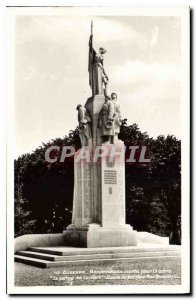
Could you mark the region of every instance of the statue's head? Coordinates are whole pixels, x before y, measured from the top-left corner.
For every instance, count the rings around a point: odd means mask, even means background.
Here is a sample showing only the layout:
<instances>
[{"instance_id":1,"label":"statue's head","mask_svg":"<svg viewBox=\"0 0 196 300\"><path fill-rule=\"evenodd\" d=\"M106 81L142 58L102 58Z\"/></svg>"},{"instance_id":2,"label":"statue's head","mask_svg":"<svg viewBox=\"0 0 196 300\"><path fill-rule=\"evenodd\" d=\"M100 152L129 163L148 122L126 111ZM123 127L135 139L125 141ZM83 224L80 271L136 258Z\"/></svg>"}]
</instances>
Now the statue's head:
<instances>
[{"instance_id":1,"label":"statue's head","mask_svg":"<svg viewBox=\"0 0 196 300\"><path fill-rule=\"evenodd\" d=\"M99 50L100 54L105 54L106 52L106 50L102 47L100 47Z\"/></svg>"},{"instance_id":2,"label":"statue's head","mask_svg":"<svg viewBox=\"0 0 196 300\"><path fill-rule=\"evenodd\" d=\"M117 94L116 93L112 93L111 96L112 101L113 100L117 99Z\"/></svg>"},{"instance_id":3,"label":"statue's head","mask_svg":"<svg viewBox=\"0 0 196 300\"><path fill-rule=\"evenodd\" d=\"M78 106L77 104L76 110L77 110L81 109L79 108L83 106L80 104Z\"/></svg>"}]
</instances>

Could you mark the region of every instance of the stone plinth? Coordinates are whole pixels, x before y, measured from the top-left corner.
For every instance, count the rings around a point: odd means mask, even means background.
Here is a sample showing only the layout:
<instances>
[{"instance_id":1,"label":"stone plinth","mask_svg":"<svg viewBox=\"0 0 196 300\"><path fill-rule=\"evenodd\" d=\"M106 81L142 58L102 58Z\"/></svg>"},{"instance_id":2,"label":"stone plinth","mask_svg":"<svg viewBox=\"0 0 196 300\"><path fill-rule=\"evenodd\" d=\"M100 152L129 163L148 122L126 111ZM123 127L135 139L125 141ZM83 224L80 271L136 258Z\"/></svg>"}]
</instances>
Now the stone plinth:
<instances>
[{"instance_id":1,"label":"stone plinth","mask_svg":"<svg viewBox=\"0 0 196 300\"><path fill-rule=\"evenodd\" d=\"M101 188L102 210L102 226L105 228L109 227L109 228L113 227L117 228L125 225L125 164L124 157L125 149L123 141L119 141L114 145L110 144L104 145L103 152L105 147L107 150L107 154L102 157L101 162Z\"/></svg>"},{"instance_id":2,"label":"stone plinth","mask_svg":"<svg viewBox=\"0 0 196 300\"><path fill-rule=\"evenodd\" d=\"M93 193L93 174L92 163L87 162L83 159L76 161L76 158L79 154L81 150L79 150L74 159L74 191L73 208L72 221L72 225L70 225L70 228L75 227L81 228L85 225L93 222L93 213L92 209L93 209L92 205Z\"/></svg>"},{"instance_id":3,"label":"stone plinth","mask_svg":"<svg viewBox=\"0 0 196 300\"><path fill-rule=\"evenodd\" d=\"M68 226L67 230L63 232L65 240L65 244L68 246L83 247L91 247L89 248L102 247L133 246L137 245L137 240L136 231L134 231L130 225L126 225L125 220L125 173L124 150L124 143L121 141L114 145L102 145L104 154L98 162L87 162L84 160L74 164L75 168L75 179L74 194L73 213L72 224ZM96 184L96 192L95 194L94 187ZM95 168L96 170L96 177L95 174Z\"/></svg>"},{"instance_id":4,"label":"stone plinth","mask_svg":"<svg viewBox=\"0 0 196 300\"><path fill-rule=\"evenodd\" d=\"M75 230L67 230L63 232L66 246L94 248L99 247L104 247L137 246L137 232L135 231L129 226L115 228L113 227L111 228L97 227L91 228L89 225L89 228L83 228L83 231L79 228L75 228Z\"/></svg>"}]
</instances>

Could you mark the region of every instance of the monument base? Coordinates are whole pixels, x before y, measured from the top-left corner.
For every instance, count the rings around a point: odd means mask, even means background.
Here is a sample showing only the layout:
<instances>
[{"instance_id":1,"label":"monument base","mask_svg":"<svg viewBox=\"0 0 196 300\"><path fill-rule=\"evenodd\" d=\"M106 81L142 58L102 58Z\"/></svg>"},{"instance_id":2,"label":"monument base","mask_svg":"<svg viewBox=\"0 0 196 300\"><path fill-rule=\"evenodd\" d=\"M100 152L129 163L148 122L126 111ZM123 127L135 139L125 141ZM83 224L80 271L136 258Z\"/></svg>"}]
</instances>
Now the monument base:
<instances>
[{"instance_id":1,"label":"monument base","mask_svg":"<svg viewBox=\"0 0 196 300\"><path fill-rule=\"evenodd\" d=\"M137 246L137 232L128 225L124 225L117 228L104 228L97 224L89 224L91 225L86 227L82 228L77 228L71 225L67 230L63 232L64 240L66 246L79 247L91 248L108 247L114 247L133 246Z\"/></svg>"}]
</instances>

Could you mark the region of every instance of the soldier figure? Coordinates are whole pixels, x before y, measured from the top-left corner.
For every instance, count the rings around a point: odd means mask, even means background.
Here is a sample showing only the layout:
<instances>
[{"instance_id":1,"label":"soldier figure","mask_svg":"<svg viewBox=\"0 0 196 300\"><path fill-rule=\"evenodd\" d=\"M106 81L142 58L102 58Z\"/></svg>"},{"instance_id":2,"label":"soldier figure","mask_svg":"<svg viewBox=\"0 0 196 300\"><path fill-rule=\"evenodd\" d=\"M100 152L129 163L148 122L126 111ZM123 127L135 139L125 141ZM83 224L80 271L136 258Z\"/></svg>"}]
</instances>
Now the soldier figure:
<instances>
[{"instance_id":1,"label":"soldier figure","mask_svg":"<svg viewBox=\"0 0 196 300\"><path fill-rule=\"evenodd\" d=\"M99 123L100 135L102 138L102 143L106 143L115 144L118 140L118 134L120 131L120 127L122 123L121 118L120 106L117 100L117 96L115 92L111 94L111 99L107 97L106 96L106 101L104 104L100 113Z\"/></svg>"},{"instance_id":2,"label":"soldier figure","mask_svg":"<svg viewBox=\"0 0 196 300\"><path fill-rule=\"evenodd\" d=\"M80 104L75 108L78 110L79 134L81 142L82 147L84 146L88 146L91 150L92 144L92 136L90 122L91 124L91 118L84 107Z\"/></svg>"}]
</instances>

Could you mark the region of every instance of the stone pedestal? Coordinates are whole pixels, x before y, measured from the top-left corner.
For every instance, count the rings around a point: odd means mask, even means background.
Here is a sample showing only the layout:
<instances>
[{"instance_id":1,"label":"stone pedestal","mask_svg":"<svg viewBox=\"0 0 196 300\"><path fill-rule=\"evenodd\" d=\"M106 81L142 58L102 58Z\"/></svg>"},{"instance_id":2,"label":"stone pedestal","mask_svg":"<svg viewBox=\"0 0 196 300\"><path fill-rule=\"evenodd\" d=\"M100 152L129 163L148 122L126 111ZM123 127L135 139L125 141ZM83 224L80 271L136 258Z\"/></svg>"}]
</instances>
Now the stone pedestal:
<instances>
[{"instance_id":1,"label":"stone pedestal","mask_svg":"<svg viewBox=\"0 0 196 300\"><path fill-rule=\"evenodd\" d=\"M83 247L95 248L93 247L106 247L129 246L137 245L136 231L133 230L131 226L125 224L125 172L124 149L124 143L121 141L114 145L103 145L106 154L97 162L86 162L86 160L81 160L79 163L75 162L74 166L75 176L73 214L72 223L63 234L64 234L65 244L68 246ZM113 157L111 154L112 147L114 147Z\"/></svg>"},{"instance_id":2,"label":"stone pedestal","mask_svg":"<svg viewBox=\"0 0 196 300\"><path fill-rule=\"evenodd\" d=\"M123 141L119 141L114 145L110 144L106 145L103 145L106 150L107 148L107 154L101 158L101 188L102 210L102 225L104 228L111 227L117 228L125 225L125 162L124 157L125 149Z\"/></svg>"},{"instance_id":3,"label":"stone pedestal","mask_svg":"<svg viewBox=\"0 0 196 300\"><path fill-rule=\"evenodd\" d=\"M93 223L87 228L82 228L69 229L63 232L65 243L66 246L79 247L95 248L104 247L112 247L133 246L137 246L137 232L135 231L129 226L115 228L115 227L108 228L100 227L95 228Z\"/></svg>"},{"instance_id":4,"label":"stone pedestal","mask_svg":"<svg viewBox=\"0 0 196 300\"><path fill-rule=\"evenodd\" d=\"M67 228L71 229L77 227L77 228L81 228L87 224L88 224L93 222L93 205L92 201L93 197L93 176L92 163L89 163L84 160L80 160L78 163L76 160L76 156L79 155L80 149L79 151L76 155L74 161L74 194L73 205L72 224Z\"/></svg>"}]
</instances>

